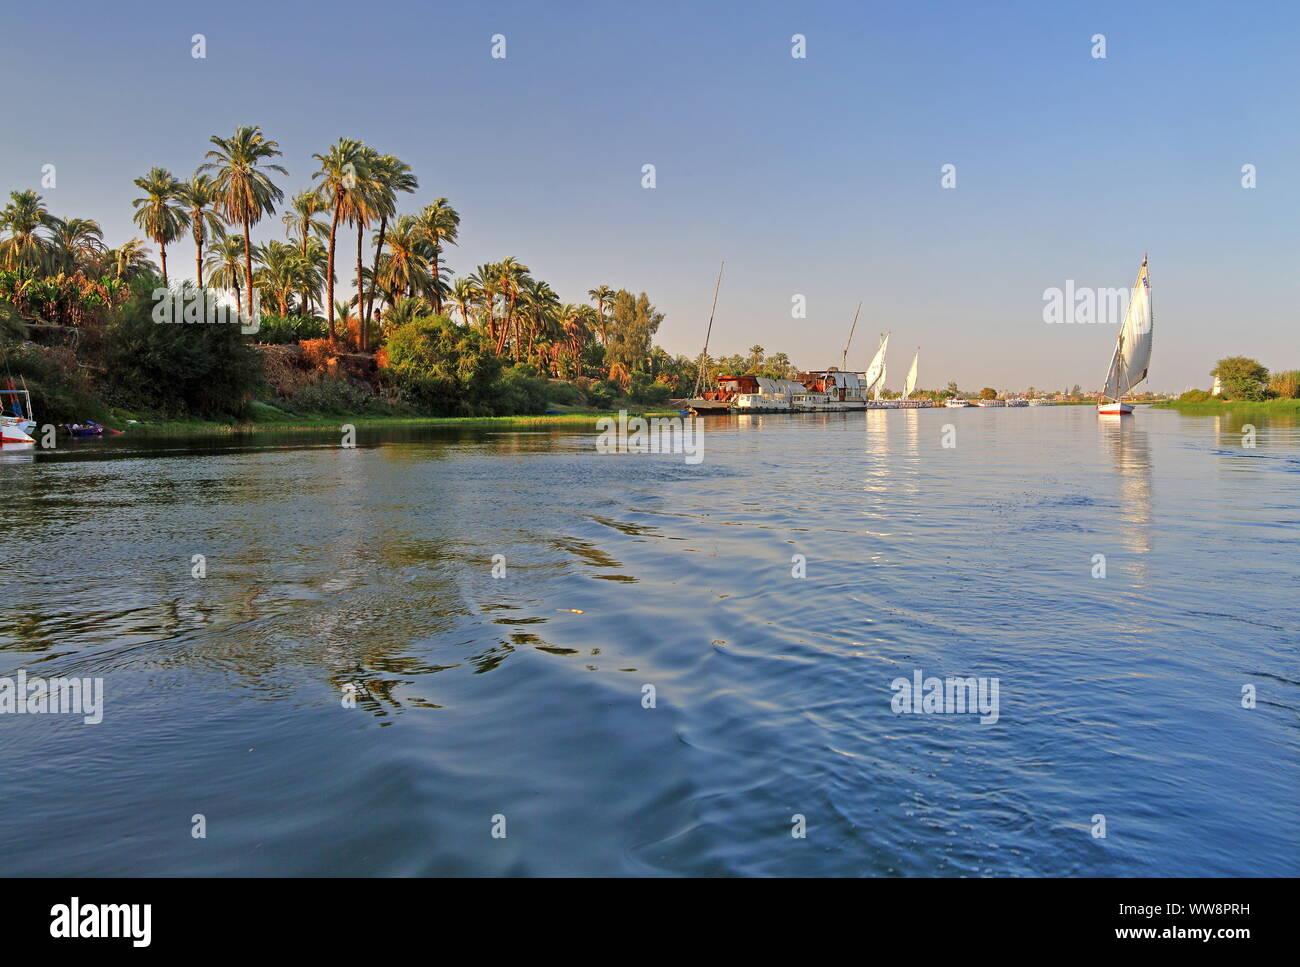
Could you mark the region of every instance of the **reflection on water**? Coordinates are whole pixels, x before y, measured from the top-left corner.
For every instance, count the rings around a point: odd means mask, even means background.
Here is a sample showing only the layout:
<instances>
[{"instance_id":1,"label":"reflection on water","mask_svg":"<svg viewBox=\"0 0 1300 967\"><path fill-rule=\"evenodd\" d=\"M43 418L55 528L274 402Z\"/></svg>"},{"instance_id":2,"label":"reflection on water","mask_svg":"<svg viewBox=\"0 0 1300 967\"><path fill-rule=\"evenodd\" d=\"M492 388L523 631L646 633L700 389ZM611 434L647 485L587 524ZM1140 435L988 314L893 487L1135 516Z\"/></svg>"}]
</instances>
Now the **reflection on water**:
<instances>
[{"instance_id":1,"label":"reflection on water","mask_svg":"<svg viewBox=\"0 0 1300 967\"><path fill-rule=\"evenodd\" d=\"M1300 834L1292 818L1298 690L1291 647L1300 618L1300 434L1292 424L1260 424L1260 448L1245 451L1211 421L1146 409L1114 426L1081 407L754 416L709 421L702 465L667 456L595 453L595 429L362 431L356 450L339 450L335 434L91 442L52 453L0 454L0 674L103 676L104 723L84 728L56 716L0 715L0 873L332 875L611 873L922 875L1296 874ZM958 715L895 716L889 682L913 672L998 677L1002 715L992 726ZM194 842L183 820L199 811L221 835ZM1244 681L1258 685L1259 707L1245 713L1236 702ZM1093 841L1089 817L1106 812L1112 836ZM809 840L788 836L791 813L808 816ZM510 817L508 841L487 835L496 812ZM1092 579L1089 561L1099 551L1109 560L1106 580ZM942 426L952 423L958 445L944 449Z\"/></svg>"},{"instance_id":2,"label":"reflection on water","mask_svg":"<svg viewBox=\"0 0 1300 967\"><path fill-rule=\"evenodd\" d=\"M1127 526L1123 528L1126 547L1134 555L1133 572L1138 586L1145 587L1148 579L1145 556L1151 552L1152 532L1152 476L1151 455L1146 431L1133 416L1098 416L1099 438L1114 466L1117 476L1116 482L1120 505L1120 518Z\"/></svg>"}]
</instances>

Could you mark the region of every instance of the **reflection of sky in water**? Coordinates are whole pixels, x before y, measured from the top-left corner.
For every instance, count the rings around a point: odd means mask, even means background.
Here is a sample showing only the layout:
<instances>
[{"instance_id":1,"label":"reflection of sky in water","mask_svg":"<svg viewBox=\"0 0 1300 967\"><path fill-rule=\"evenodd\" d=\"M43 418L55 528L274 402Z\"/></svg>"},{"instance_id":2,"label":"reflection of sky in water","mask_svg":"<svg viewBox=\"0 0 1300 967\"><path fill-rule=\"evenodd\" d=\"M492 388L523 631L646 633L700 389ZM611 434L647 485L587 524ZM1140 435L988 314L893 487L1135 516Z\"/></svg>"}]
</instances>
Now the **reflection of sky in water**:
<instances>
[{"instance_id":1,"label":"reflection of sky in water","mask_svg":"<svg viewBox=\"0 0 1300 967\"><path fill-rule=\"evenodd\" d=\"M90 444L1 464L0 672L104 676L106 718L93 730L34 715L0 720L0 825L6 873L630 873L1206 875L1296 873L1294 629L1300 625L1300 434L1292 423L1262 423L1255 451L1240 448L1240 426L1145 409L1113 426L1087 406L756 416L708 423L703 465L668 456L594 453L595 429L362 432L357 450L338 450L329 436ZM998 676L1002 718L990 727L956 716L893 716L888 682L919 667L925 674ZM197 811L222 832L197 848L174 820ZM794 811L809 816L810 841L779 836ZM1093 813L1106 812L1113 834L1100 846L1087 833ZM494 843L485 832L494 812L510 816L510 839ZM1247 713L1236 703L1242 683L1258 685L1260 707ZM1090 577L1093 554L1107 554L1107 579ZM207 556L207 578L189 577L193 554ZM339 704L347 684L359 687L356 710ZM656 685L657 708L641 707L644 684ZM955 426L957 447L941 447L943 425ZM806 578L791 577L793 555L806 559ZM493 554L505 556L505 578L492 578Z\"/></svg>"}]
</instances>

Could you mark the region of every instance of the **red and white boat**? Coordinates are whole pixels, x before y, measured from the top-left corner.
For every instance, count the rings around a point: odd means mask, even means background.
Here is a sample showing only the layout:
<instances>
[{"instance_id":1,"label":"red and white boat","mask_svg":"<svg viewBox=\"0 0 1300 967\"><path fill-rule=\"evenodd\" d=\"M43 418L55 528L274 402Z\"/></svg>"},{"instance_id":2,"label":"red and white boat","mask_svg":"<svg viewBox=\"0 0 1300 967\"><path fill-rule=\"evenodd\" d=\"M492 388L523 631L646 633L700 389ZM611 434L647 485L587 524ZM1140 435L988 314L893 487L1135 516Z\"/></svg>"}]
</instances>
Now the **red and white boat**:
<instances>
[{"instance_id":1,"label":"red and white boat","mask_svg":"<svg viewBox=\"0 0 1300 967\"><path fill-rule=\"evenodd\" d=\"M8 445L23 444L34 444L35 440L19 426L19 421L11 421L7 420L0 420L0 444Z\"/></svg>"},{"instance_id":2,"label":"red and white boat","mask_svg":"<svg viewBox=\"0 0 1300 967\"><path fill-rule=\"evenodd\" d=\"M30 396L27 388L17 389L10 380L8 387L0 390L0 444L31 444L35 442L31 434L36 429L36 423L32 415ZM12 411L13 415L3 412L7 404Z\"/></svg>"},{"instance_id":3,"label":"red and white boat","mask_svg":"<svg viewBox=\"0 0 1300 967\"><path fill-rule=\"evenodd\" d=\"M1145 254L1133 289L1097 409L1099 416L1121 416L1133 414L1133 406L1123 402L1123 398L1148 375L1152 343L1153 317L1147 258Z\"/></svg>"}]
</instances>

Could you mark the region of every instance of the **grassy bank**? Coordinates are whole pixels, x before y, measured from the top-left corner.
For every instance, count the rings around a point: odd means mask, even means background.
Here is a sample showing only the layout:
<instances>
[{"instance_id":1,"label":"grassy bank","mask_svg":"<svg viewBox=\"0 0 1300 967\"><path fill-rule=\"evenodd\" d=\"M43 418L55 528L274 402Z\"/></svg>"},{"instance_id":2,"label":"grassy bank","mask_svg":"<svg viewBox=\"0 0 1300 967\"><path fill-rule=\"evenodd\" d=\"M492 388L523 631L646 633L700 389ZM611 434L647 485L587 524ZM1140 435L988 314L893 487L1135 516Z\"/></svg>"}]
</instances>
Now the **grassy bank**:
<instances>
[{"instance_id":1,"label":"grassy bank","mask_svg":"<svg viewBox=\"0 0 1300 967\"><path fill-rule=\"evenodd\" d=\"M1172 401L1153 404L1155 408L1173 409L1189 415L1250 415L1273 416L1300 416L1300 399L1275 399L1257 402L1247 401L1228 401L1215 399L1204 401Z\"/></svg>"},{"instance_id":2,"label":"grassy bank","mask_svg":"<svg viewBox=\"0 0 1300 967\"><path fill-rule=\"evenodd\" d=\"M303 416L276 411L272 414L264 413L271 407L259 408L254 420L246 422L196 421L166 421L128 424L125 433L133 437L167 435L244 434L261 432L336 431L347 423L360 429L375 428L472 427L553 427L578 426L593 427L596 420L603 416L617 417L617 412L596 411L568 412L556 414L483 417L378 416L323 415ZM677 415L675 411L629 411L629 416Z\"/></svg>"}]
</instances>

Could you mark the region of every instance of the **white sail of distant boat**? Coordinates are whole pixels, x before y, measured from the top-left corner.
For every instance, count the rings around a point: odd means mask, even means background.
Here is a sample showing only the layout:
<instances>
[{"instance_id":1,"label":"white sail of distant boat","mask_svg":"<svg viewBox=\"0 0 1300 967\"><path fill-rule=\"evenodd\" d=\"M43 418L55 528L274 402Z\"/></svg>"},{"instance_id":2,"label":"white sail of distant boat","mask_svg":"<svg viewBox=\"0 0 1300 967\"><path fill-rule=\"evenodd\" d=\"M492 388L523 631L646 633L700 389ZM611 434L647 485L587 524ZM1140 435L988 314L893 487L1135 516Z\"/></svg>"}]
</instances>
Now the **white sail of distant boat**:
<instances>
[{"instance_id":1,"label":"white sail of distant boat","mask_svg":"<svg viewBox=\"0 0 1300 967\"><path fill-rule=\"evenodd\" d=\"M1216 375L1215 377L1213 386L1210 392L1212 396L1219 396L1222 391L1221 378Z\"/></svg>"},{"instance_id":2,"label":"white sail of distant boat","mask_svg":"<svg viewBox=\"0 0 1300 967\"><path fill-rule=\"evenodd\" d=\"M901 399L905 400L908 399L915 388L916 384L919 355L919 347L913 360L906 379Z\"/></svg>"},{"instance_id":3,"label":"white sail of distant boat","mask_svg":"<svg viewBox=\"0 0 1300 967\"><path fill-rule=\"evenodd\" d=\"M1130 299L1103 390L1098 410L1101 415L1121 415L1132 412L1132 406L1122 403L1122 398L1147 377L1152 347L1153 316L1147 257L1144 256Z\"/></svg>"},{"instance_id":4,"label":"white sail of distant boat","mask_svg":"<svg viewBox=\"0 0 1300 967\"><path fill-rule=\"evenodd\" d=\"M885 359L890 333L886 332L882 335L878 350L868 367L863 380L863 386L864 392L876 391L876 398L879 399L879 390L883 383L885 375Z\"/></svg>"}]
</instances>

